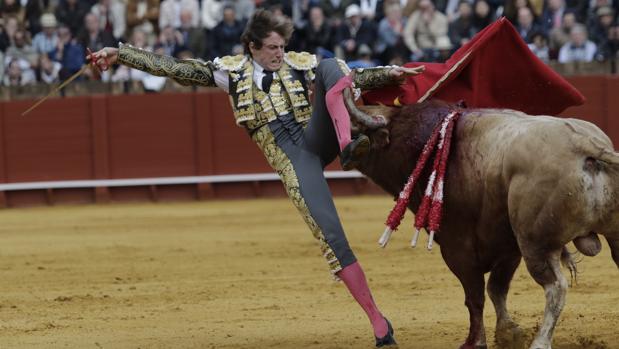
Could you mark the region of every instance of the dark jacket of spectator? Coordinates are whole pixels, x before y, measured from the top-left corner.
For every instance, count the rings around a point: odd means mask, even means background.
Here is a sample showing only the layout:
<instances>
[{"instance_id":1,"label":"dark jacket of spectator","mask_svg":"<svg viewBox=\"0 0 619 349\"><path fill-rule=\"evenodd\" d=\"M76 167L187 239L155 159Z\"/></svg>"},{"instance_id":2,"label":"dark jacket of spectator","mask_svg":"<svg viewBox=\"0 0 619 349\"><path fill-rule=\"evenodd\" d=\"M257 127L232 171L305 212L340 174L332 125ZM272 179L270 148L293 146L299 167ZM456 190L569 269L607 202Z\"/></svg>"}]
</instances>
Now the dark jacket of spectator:
<instances>
[{"instance_id":1,"label":"dark jacket of spectator","mask_svg":"<svg viewBox=\"0 0 619 349\"><path fill-rule=\"evenodd\" d=\"M346 60L351 60L356 59L357 51L360 46L364 44L369 47L373 47L376 37L376 30L375 25L371 22L361 18L360 13L360 8L356 5L351 5L346 12L346 20L335 29L335 41L337 46L342 50ZM354 11L350 9L354 7Z\"/></svg>"},{"instance_id":2,"label":"dark jacket of spectator","mask_svg":"<svg viewBox=\"0 0 619 349\"><path fill-rule=\"evenodd\" d=\"M240 45L240 37L244 30L244 24L240 21L236 20L235 16L235 12L233 8L228 6L224 10L224 19L213 29L211 38L212 46L212 57L219 57L232 54L235 47Z\"/></svg>"},{"instance_id":3,"label":"dark jacket of spectator","mask_svg":"<svg viewBox=\"0 0 619 349\"><path fill-rule=\"evenodd\" d=\"M331 28L324 17L323 10L319 7L315 7L310 10L309 19L305 27L301 31L303 40L303 45L300 49L314 54L319 46L320 47L330 50L334 49L333 48L331 32Z\"/></svg>"},{"instance_id":4,"label":"dark jacket of spectator","mask_svg":"<svg viewBox=\"0 0 619 349\"><path fill-rule=\"evenodd\" d=\"M323 10L325 17L329 20L331 24L335 25L339 25L343 21L346 8L350 5L356 2L353 0L340 0L337 6L330 0L320 0L319 5Z\"/></svg>"},{"instance_id":5,"label":"dark jacket of spectator","mask_svg":"<svg viewBox=\"0 0 619 349\"><path fill-rule=\"evenodd\" d=\"M57 20L61 23L67 25L73 34L79 33L83 27L85 14L88 13L90 8L84 2L76 0L65 0L60 2L55 12Z\"/></svg>"},{"instance_id":6,"label":"dark jacket of spectator","mask_svg":"<svg viewBox=\"0 0 619 349\"><path fill-rule=\"evenodd\" d=\"M117 43L111 32L99 30L99 19L93 13L89 13L85 16L84 23L84 29L79 36L78 41L84 48L89 48L93 53L105 47L113 47L117 46Z\"/></svg>"}]
</instances>

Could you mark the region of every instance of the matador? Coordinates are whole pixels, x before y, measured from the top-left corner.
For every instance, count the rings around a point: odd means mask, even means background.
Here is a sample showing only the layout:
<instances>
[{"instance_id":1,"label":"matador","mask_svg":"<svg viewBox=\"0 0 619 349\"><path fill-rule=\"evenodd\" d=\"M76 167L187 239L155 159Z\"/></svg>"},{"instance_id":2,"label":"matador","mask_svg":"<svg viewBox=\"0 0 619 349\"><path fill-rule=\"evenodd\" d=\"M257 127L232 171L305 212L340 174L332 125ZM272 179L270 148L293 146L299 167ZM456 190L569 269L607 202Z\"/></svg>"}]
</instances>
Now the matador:
<instances>
[{"instance_id":1,"label":"matador","mask_svg":"<svg viewBox=\"0 0 619 349\"><path fill-rule=\"evenodd\" d=\"M216 58L212 61L181 60L122 44L117 48L105 48L91 55L95 62L104 69L111 64L121 64L156 75L172 78L180 84L219 87L228 93L236 124L244 128L263 153L271 167L279 174L288 195L312 232L333 275L344 282L353 297L365 311L372 325L377 347L396 345L392 327L376 306L362 269L349 245L336 210L323 170L339 155L344 169L353 168L361 155L369 149L369 141L365 135L351 141L349 116L345 113L330 113L325 98L328 91L345 78L357 89L371 89L401 82L404 77L419 74L424 68L382 67L358 70L353 75L342 60L325 59L318 64L316 56L305 52L285 52L284 48L294 30L290 21L283 17L278 17L265 10L257 10L251 18L241 38L246 54ZM313 103L310 104L310 86L313 82Z\"/></svg>"}]
</instances>

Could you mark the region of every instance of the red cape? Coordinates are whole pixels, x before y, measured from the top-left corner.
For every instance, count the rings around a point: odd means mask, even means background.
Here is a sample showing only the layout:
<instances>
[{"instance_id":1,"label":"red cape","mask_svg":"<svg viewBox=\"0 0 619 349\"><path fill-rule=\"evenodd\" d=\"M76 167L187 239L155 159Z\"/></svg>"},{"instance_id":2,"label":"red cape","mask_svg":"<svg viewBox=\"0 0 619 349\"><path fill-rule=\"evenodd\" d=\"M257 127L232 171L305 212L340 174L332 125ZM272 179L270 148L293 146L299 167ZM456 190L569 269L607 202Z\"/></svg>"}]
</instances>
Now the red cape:
<instances>
[{"instance_id":1,"label":"red cape","mask_svg":"<svg viewBox=\"0 0 619 349\"><path fill-rule=\"evenodd\" d=\"M408 63L404 66L414 66L425 65L426 69L423 74L413 77L408 77L405 83L398 87L392 87L366 92L363 97L366 104L379 104L392 105L397 104L396 99L402 104L411 104L434 98L450 102L464 100L469 107L506 108L519 110L529 114L556 115L568 107L583 104L585 97L568 82L535 56L508 20L501 18L474 36L471 41L457 50L446 63Z\"/></svg>"}]
</instances>

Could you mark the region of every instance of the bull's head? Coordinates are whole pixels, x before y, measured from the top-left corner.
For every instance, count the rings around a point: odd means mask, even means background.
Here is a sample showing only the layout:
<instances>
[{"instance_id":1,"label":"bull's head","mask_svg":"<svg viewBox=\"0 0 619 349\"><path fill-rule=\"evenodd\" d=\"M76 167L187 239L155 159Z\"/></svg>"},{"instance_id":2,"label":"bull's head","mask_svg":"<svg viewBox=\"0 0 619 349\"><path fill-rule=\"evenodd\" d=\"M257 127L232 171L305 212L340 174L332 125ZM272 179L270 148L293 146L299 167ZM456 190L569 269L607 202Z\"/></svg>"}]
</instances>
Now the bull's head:
<instances>
[{"instance_id":1,"label":"bull's head","mask_svg":"<svg viewBox=\"0 0 619 349\"><path fill-rule=\"evenodd\" d=\"M396 114L400 108L376 105L362 106L356 106L351 89L347 88L343 92L344 103L351 117L351 122L353 126L353 132L367 134L371 137L373 147L379 148L389 144L389 133L387 126L392 116Z\"/></svg>"}]
</instances>

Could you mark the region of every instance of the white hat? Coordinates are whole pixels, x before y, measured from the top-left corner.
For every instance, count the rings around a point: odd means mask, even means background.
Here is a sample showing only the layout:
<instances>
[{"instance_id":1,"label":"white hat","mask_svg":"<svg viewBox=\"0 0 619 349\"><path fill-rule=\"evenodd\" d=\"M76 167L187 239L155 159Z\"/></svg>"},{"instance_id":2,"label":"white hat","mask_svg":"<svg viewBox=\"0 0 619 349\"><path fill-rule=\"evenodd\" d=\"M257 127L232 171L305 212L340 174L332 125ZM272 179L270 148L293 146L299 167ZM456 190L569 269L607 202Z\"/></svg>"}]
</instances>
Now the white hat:
<instances>
[{"instance_id":1,"label":"white hat","mask_svg":"<svg viewBox=\"0 0 619 349\"><path fill-rule=\"evenodd\" d=\"M42 27L56 27L57 23L55 15L51 13L44 13L40 18L40 23Z\"/></svg>"},{"instance_id":2,"label":"white hat","mask_svg":"<svg viewBox=\"0 0 619 349\"><path fill-rule=\"evenodd\" d=\"M361 10L359 6L355 4L352 4L348 6L345 11L345 18L348 18L354 16L360 16L361 14Z\"/></svg>"}]
</instances>

